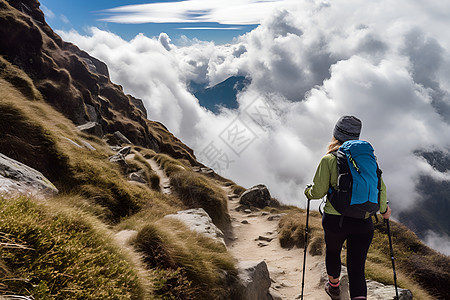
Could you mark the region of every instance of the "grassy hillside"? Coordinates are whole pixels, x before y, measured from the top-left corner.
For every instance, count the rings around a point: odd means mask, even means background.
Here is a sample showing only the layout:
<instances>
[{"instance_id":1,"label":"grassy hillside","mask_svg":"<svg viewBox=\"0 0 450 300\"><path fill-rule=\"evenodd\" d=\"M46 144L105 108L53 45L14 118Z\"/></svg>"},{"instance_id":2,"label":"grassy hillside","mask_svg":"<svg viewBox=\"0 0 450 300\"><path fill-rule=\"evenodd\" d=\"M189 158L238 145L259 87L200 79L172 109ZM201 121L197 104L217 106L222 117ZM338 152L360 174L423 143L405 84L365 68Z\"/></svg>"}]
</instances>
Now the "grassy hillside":
<instances>
[{"instance_id":1,"label":"grassy hillside","mask_svg":"<svg viewBox=\"0 0 450 300\"><path fill-rule=\"evenodd\" d=\"M115 153L105 141L97 137L80 132L71 121L44 102L28 77L6 62L3 74L16 73L23 77L15 86L3 78L0 79L0 152L37 169L50 179L61 192L58 196L44 202L24 196L1 198L0 226L1 250L0 271L3 275L0 284L0 294L14 294L32 296L36 299L209 299L213 290L216 299L228 299L231 292L228 288L237 276L233 261L223 245L211 241L190 231L181 223L164 219L165 215L191 207L197 207L202 204L187 202L176 195L164 195L150 179L155 175L146 159L152 158L159 162L169 175L175 176L178 171L191 178L202 178L196 187L203 189L204 197L216 198L217 184L211 179L195 173L190 169L188 160L180 161L168 156L143 147L133 147L126 171L117 164L110 162L108 158ZM136 231L137 235L130 241L131 251L116 241L115 234L123 229ZM148 180L148 185L127 181L126 172L142 170ZM219 226L227 218L225 203L216 212ZM87 141L96 151L83 146ZM23 85L28 86L24 93Z\"/></svg>"}]
</instances>

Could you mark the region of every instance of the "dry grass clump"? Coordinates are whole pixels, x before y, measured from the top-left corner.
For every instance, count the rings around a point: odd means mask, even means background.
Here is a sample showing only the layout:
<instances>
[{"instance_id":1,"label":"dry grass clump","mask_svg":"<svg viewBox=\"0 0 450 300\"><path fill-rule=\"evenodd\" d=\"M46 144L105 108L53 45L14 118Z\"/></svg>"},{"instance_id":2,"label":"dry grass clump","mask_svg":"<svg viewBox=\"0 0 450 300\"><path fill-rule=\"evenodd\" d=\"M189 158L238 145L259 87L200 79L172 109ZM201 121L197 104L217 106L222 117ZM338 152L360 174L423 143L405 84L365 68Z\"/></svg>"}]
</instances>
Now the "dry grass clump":
<instances>
[{"instance_id":1,"label":"dry grass clump","mask_svg":"<svg viewBox=\"0 0 450 300\"><path fill-rule=\"evenodd\" d=\"M141 298L144 292L138 277L133 268L123 257L120 250L115 246L108 234L106 228L89 216L76 210L63 210L60 203L39 204L31 199L21 197L13 199L0 198L0 231L11 239L24 246L15 248L1 247L1 254L3 263L10 273L7 277L0 277L0 284L4 292L27 296L31 296L37 299L130 299Z\"/></svg>"},{"instance_id":2,"label":"dry grass clump","mask_svg":"<svg viewBox=\"0 0 450 300\"><path fill-rule=\"evenodd\" d=\"M291 214L283 217L278 224L279 228L279 233L278 237L280 242L281 247L286 248L292 248L295 246L300 247L298 248L304 247L305 231L305 224L301 224L297 219L295 214Z\"/></svg>"},{"instance_id":3,"label":"dry grass clump","mask_svg":"<svg viewBox=\"0 0 450 300\"><path fill-rule=\"evenodd\" d=\"M173 158L167 154L159 153L155 155L154 154L153 158L161 167L167 175L168 176L170 177L174 174L181 171L189 170L190 168L178 160Z\"/></svg>"},{"instance_id":4,"label":"dry grass clump","mask_svg":"<svg viewBox=\"0 0 450 300\"><path fill-rule=\"evenodd\" d=\"M216 226L223 230L230 224L230 218L228 212L228 199L226 194L222 188L221 188L206 176L190 171L179 171L171 175L170 181L173 188L176 192L178 196L185 205L190 208L203 208L210 216Z\"/></svg>"},{"instance_id":5,"label":"dry grass clump","mask_svg":"<svg viewBox=\"0 0 450 300\"><path fill-rule=\"evenodd\" d=\"M151 268L156 269L156 274L160 276L155 279L155 293L160 296L164 296L168 299L232 299L227 287L227 281L234 281L237 274L232 258L223 245L188 229L183 223L172 219L163 219L157 223L147 225L140 230L134 242L136 246L144 255L144 260Z\"/></svg>"},{"instance_id":6,"label":"dry grass clump","mask_svg":"<svg viewBox=\"0 0 450 300\"><path fill-rule=\"evenodd\" d=\"M233 193L239 196L241 196L246 190L245 188L239 185L233 185L232 188Z\"/></svg>"},{"instance_id":7,"label":"dry grass clump","mask_svg":"<svg viewBox=\"0 0 450 300\"><path fill-rule=\"evenodd\" d=\"M19 161L40 171L56 184L65 180L69 174L67 166L68 159L67 156L60 152L56 146L56 139L51 133L42 126L34 121L21 110L11 103L4 101L0 101L0 152L9 157ZM1 93L0 97L9 96Z\"/></svg>"},{"instance_id":8,"label":"dry grass clump","mask_svg":"<svg viewBox=\"0 0 450 300\"><path fill-rule=\"evenodd\" d=\"M289 212L281 218L279 223L278 236L280 244L283 248L290 248L295 247L303 248L305 244L305 236L306 216L306 212L300 212L297 208L293 211ZM311 255L322 255L324 246L323 232L320 225L320 221L314 212L310 212L308 239L308 250ZM284 207L284 209L288 209L288 207Z\"/></svg>"},{"instance_id":9,"label":"dry grass clump","mask_svg":"<svg viewBox=\"0 0 450 300\"><path fill-rule=\"evenodd\" d=\"M42 96L38 90L37 90L32 81L29 77L24 71L17 67L12 64L1 56L0 57L0 77L3 78L18 89L27 99L32 100L42 100Z\"/></svg>"}]
</instances>

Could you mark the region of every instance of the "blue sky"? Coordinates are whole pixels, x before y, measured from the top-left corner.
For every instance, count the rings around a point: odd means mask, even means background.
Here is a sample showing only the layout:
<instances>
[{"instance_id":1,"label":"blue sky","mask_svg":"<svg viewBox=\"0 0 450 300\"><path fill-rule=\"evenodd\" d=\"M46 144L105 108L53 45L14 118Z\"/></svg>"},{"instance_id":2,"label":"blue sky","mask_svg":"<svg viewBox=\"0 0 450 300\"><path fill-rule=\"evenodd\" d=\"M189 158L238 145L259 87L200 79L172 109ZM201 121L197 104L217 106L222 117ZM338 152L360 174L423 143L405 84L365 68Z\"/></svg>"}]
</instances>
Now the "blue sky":
<instances>
[{"instance_id":1,"label":"blue sky","mask_svg":"<svg viewBox=\"0 0 450 300\"><path fill-rule=\"evenodd\" d=\"M126 40L130 40L140 33L144 33L148 37L158 36L162 32L167 33L175 45L183 35L191 39L195 38L206 41L214 41L218 44L229 43L236 37L254 29L273 7L286 2L285 0L274 0L264 1L246 0L216 1L212 0L162 1L132 0L84 0L72 1L50 0L40 0L41 8L45 13L47 22L55 30L62 30L67 31L74 29L81 33L86 33L89 27L95 26L100 29L110 31L119 35ZM113 8L117 11L107 11ZM143 4L147 6L134 6Z\"/></svg>"}]
</instances>

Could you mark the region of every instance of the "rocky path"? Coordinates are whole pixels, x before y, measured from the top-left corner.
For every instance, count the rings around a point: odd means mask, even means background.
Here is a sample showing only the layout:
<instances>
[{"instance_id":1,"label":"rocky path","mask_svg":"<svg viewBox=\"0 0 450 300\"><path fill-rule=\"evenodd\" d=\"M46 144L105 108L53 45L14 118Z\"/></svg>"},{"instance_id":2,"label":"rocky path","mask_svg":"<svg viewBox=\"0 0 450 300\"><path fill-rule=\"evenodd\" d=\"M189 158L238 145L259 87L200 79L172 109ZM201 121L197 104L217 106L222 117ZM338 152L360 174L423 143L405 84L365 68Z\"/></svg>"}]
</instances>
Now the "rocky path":
<instances>
[{"instance_id":1,"label":"rocky path","mask_svg":"<svg viewBox=\"0 0 450 300\"><path fill-rule=\"evenodd\" d=\"M151 159L147 159L147 161L150 165L153 171L155 171L158 176L159 176L160 180L160 189L162 193L169 194L171 193L171 190L170 179L155 160Z\"/></svg>"},{"instance_id":2,"label":"rocky path","mask_svg":"<svg viewBox=\"0 0 450 300\"><path fill-rule=\"evenodd\" d=\"M239 207L238 198L231 196L229 202L229 211L232 221L233 238L228 242L228 248L231 254L239 261L257 261L264 260L267 264L272 281L271 290L282 299L300 299L301 290L303 259L303 249L294 248L290 250L282 248L279 243L277 236L278 222L281 216L272 214L262 211L253 212L249 211L235 210ZM322 300L328 298L321 285L319 285L322 269L317 266L323 264L323 257L313 257L308 254L307 261L307 274L305 280L305 284L304 299L313 300Z\"/></svg>"}]
</instances>

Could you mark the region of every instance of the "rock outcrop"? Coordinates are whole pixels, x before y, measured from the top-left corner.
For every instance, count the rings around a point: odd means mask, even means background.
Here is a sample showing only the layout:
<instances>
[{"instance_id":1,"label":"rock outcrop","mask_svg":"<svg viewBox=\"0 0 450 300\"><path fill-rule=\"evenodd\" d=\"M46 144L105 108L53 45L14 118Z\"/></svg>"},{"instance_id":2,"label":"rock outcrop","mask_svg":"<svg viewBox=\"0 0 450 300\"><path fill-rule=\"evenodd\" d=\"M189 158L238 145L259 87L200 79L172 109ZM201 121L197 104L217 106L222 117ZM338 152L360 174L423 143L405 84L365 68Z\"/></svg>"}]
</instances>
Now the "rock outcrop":
<instances>
[{"instance_id":1,"label":"rock outcrop","mask_svg":"<svg viewBox=\"0 0 450 300\"><path fill-rule=\"evenodd\" d=\"M128 169L128 165L126 161L126 156L130 153L131 149L131 146L125 146L127 147L120 148L118 152L114 155L109 158L110 161L118 164L122 167L124 171L127 171Z\"/></svg>"},{"instance_id":2,"label":"rock outcrop","mask_svg":"<svg viewBox=\"0 0 450 300\"><path fill-rule=\"evenodd\" d=\"M269 291L271 283L270 275L268 270L267 265L264 261L241 261L238 265L240 284L242 289L242 300L272 300L273 298Z\"/></svg>"},{"instance_id":3,"label":"rock outcrop","mask_svg":"<svg viewBox=\"0 0 450 300\"><path fill-rule=\"evenodd\" d=\"M271 202L271 197L270 193L268 189L265 185L260 184L255 186L254 186L247 190L242 194L240 198L239 203L244 206L251 207L263 208L267 206L270 206Z\"/></svg>"},{"instance_id":4,"label":"rock outcrop","mask_svg":"<svg viewBox=\"0 0 450 300\"><path fill-rule=\"evenodd\" d=\"M202 208L194 208L196 209L191 209L177 212L177 214L171 214L164 217L167 218L171 218L179 220L186 224L190 229L213 239L224 245L225 245L223 232L212 222L212 220L206 211Z\"/></svg>"},{"instance_id":5,"label":"rock outcrop","mask_svg":"<svg viewBox=\"0 0 450 300\"><path fill-rule=\"evenodd\" d=\"M33 196L37 196L44 195L49 196L57 194L59 191L42 173L32 168L6 156L0 153L0 193L7 194L29 194Z\"/></svg>"},{"instance_id":6,"label":"rock outcrop","mask_svg":"<svg viewBox=\"0 0 450 300\"><path fill-rule=\"evenodd\" d=\"M77 128L81 131L100 137L103 137L103 130L101 126L98 122L91 121L81 125L77 126Z\"/></svg>"}]
</instances>

